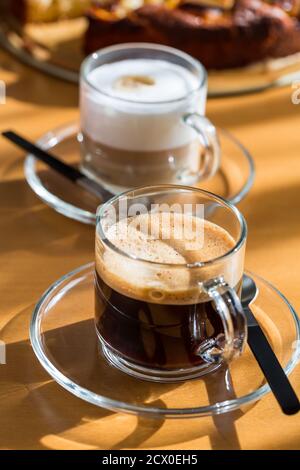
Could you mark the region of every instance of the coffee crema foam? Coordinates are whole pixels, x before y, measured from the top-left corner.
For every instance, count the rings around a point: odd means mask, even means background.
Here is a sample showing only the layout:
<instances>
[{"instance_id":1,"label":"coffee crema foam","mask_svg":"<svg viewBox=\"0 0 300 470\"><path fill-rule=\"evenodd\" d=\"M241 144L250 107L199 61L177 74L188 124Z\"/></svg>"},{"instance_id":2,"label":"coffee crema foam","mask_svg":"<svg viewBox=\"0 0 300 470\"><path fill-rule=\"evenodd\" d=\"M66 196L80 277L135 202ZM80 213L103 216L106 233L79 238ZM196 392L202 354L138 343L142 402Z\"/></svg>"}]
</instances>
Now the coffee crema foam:
<instances>
[{"instance_id":1,"label":"coffee crema foam","mask_svg":"<svg viewBox=\"0 0 300 470\"><path fill-rule=\"evenodd\" d=\"M189 304L207 301L207 296L199 287L199 282L211 279L222 274L222 263L198 269L184 267L186 265L213 260L229 252L235 245L235 241L225 229L211 222L187 214L158 212L144 214L121 220L108 228L103 227L106 237L118 250L139 260L131 259L105 246L98 233L96 239L96 270L105 283L115 290L129 297L155 303L178 304ZM232 286L236 285L240 279L232 275Z\"/></svg>"},{"instance_id":2,"label":"coffee crema foam","mask_svg":"<svg viewBox=\"0 0 300 470\"><path fill-rule=\"evenodd\" d=\"M89 73L88 79L98 90L116 98L142 102L160 102L174 100L184 98L190 92L196 90L198 82L196 77L188 70L180 66L164 60L144 59L129 59L100 66Z\"/></svg>"},{"instance_id":3,"label":"coffee crema foam","mask_svg":"<svg viewBox=\"0 0 300 470\"><path fill-rule=\"evenodd\" d=\"M199 87L199 79L191 71L184 67L168 61L142 58L123 60L101 65L88 73L86 82L81 79L80 106L81 112L80 117L82 133L89 145L99 146L97 151L100 156L107 153L106 149L101 149L101 144L107 149L137 152L157 152L166 151L172 155L172 150L181 148L197 141L199 146L199 142L195 130L185 124L182 118L187 112L196 112L205 115L206 87ZM111 158L102 157L103 164ZM175 151L174 159L178 158Z\"/></svg>"}]
</instances>

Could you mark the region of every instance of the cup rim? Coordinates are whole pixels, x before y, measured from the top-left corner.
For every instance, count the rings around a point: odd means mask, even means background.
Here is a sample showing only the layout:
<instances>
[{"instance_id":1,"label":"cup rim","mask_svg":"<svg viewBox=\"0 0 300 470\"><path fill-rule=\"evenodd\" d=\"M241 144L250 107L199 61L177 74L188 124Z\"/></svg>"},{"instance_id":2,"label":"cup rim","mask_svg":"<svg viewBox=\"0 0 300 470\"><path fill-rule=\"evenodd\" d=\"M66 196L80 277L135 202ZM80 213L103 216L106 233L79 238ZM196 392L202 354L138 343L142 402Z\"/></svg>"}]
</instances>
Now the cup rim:
<instances>
[{"instance_id":1,"label":"cup rim","mask_svg":"<svg viewBox=\"0 0 300 470\"><path fill-rule=\"evenodd\" d=\"M141 186L116 195L105 203L98 207L96 215L96 238L99 229L101 239L104 245L116 253L129 259L143 263L150 264L154 266L165 268L167 265L169 269L175 268L178 269L182 268L187 269L203 268L204 267L213 265L230 257L235 253L239 251L246 241L247 235L247 225L244 217L237 207L225 199L211 192L198 188L188 186L167 184L160 184L162 185ZM238 239L233 248L221 256L205 261L191 263L175 264L158 262L137 257L117 248L111 241L107 239L103 230L100 221L104 213L108 206L116 202L120 198L140 190L145 191L144 197L147 191L156 190L159 192L164 189L195 192L203 194L210 197L234 213L239 222L240 228L240 234Z\"/></svg>"},{"instance_id":2,"label":"cup rim","mask_svg":"<svg viewBox=\"0 0 300 470\"><path fill-rule=\"evenodd\" d=\"M80 75L85 83L99 94L116 101L133 104L137 106L141 105L146 106L174 104L186 101L191 96L198 92L205 84L207 80L207 72L204 66L197 60L188 54L175 48L158 44L143 42L136 42L134 43L124 43L106 47L98 50L88 56L81 64ZM88 79L88 72L87 72L89 65L101 55L109 54L110 52L126 50L124 49L149 49L166 52L180 57L191 64L197 71L199 75L198 80L198 85L195 89L188 92L184 97L162 101L138 101L125 98L117 97L98 88Z\"/></svg>"}]
</instances>

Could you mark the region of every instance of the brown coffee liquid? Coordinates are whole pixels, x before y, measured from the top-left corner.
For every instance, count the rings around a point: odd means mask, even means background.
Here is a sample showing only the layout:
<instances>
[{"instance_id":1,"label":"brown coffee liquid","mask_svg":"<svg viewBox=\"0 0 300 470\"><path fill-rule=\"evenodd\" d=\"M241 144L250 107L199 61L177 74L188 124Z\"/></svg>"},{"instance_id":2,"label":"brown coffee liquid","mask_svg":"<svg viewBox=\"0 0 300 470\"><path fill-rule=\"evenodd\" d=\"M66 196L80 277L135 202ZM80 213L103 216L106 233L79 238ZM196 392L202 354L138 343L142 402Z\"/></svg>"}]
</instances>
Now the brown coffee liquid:
<instances>
[{"instance_id":1,"label":"brown coffee liquid","mask_svg":"<svg viewBox=\"0 0 300 470\"><path fill-rule=\"evenodd\" d=\"M187 245L185 240L176 238L166 240L161 238L164 227L159 214L156 221L157 227L157 238L149 240L140 230L141 224L136 224L120 241L117 236L125 229L124 221L112 230L107 235L120 250L150 260L175 266L171 269L162 265L151 267L148 272L146 266L141 263L140 268L129 259L111 252L104 254L99 239L96 248L96 275L95 282L96 304L96 328L101 341L114 352L124 359L137 365L166 371L197 366L204 362L197 353L199 343L208 338L212 338L223 332L222 322L212 303L207 296L200 292L192 269L185 269L185 263L197 260L202 261L215 258L229 251L235 243L231 236L223 229L209 222L204 222L204 242L196 230L191 251L191 239ZM186 216L177 215L172 222L180 221L180 217L186 221Z\"/></svg>"},{"instance_id":2,"label":"brown coffee liquid","mask_svg":"<svg viewBox=\"0 0 300 470\"><path fill-rule=\"evenodd\" d=\"M83 158L82 162L82 166L87 174L92 175L96 178L109 184L126 188L130 188L145 185L152 185L154 180L156 184L168 182L178 182L177 172L185 168L190 168L191 171L201 171L202 159L199 148L199 144L197 140L179 147L162 150L152 151L137 151L114 148L92 140L89 136L83 133L83 137L81 145Z\"/></svg>"}]
</instances>

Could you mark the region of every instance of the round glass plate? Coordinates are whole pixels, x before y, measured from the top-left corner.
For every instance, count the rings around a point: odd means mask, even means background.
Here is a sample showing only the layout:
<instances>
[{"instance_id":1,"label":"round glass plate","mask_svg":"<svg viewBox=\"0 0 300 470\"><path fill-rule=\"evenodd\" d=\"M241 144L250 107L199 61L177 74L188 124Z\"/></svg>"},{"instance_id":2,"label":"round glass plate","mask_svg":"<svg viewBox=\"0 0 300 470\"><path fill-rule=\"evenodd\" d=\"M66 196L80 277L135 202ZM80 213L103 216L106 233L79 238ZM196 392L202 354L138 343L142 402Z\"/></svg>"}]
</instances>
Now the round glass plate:
<instances>
[{"instance_id":1,"label":"round glass plate","mask_svg":"<svg viewBox=\"0 0 300 470\"><path fill-rule=\"evenodd\" d=\"M94 281L94 264L90 263L68 274L51 286L38 302L33 313L30 329L30 337L34 351L42 365L57 383L76 396L90 403L107 409L145 415L151 417L171 418L196 417L220 414L241 408L245 410L270 391L253 355L248 347L240 358L210 374L201 378L175 384L146 382L127 375L110 365L100 351L96 335L93 317L94 305L93 285ZM259 293L251 308L264 331L287 375L294 369L300 356L299 329L299 320L291 305L277 289L258 276L251 274L257 285Z\"/></svg>"},{"instance_id":2,"label":"round glass plate","mask_svg":"<svg viewBox=\"0 0 300 470\"><path fill-rule=\"evenodd\" d=\"M84 48L83 40L87 26L87 21L84 17L57 21L53 23L39 24L29 24L22 28L17 25L10 16L0 26L0 45L22 62L52 76L74 83L78 83L80 65L84 58L83 52ZM287 57L276 59L270 59L245 67L226 70L209 71L208 97L216 97L229 96L261 91L271 88L289 85L300 78L300 52Z\"/></svg>"},{"instance_id":3,"label":"round glass plate","mask_svg":"<svg viewBox=\"0 0 300 470\"><path fill-rule=\"evenodd\" d=\"M2 15L5 21L0 22L0 43L2 47L15 56L18 60L47 74L69 82L78 84L80 65L84 58L84 36L88 25L86 18L65 19L51 23L35 24L28 24L21 28L7 12L3 10ZM300 52L287 57L276 59L269 59L244 67L226 70L209 70L208 97L216 97L229 96L261 91L271 88L289 85L300 78Z\"/></svg>"},{"instance_id":4,"label":"round glass plate","mask_svg":"<svg viewBox=\"0 0 300 470\"><path fill-rule=\"evenodd\" d=\"M25 161L25 176L29 185L38 196L47 204L63 215L85 223L94 224L96 219L95 212L100 203L99 199L88 193L42 163L37 161L38 160L30 154ZM254 182L254 164L251 156L245 147L227 131L218 129L222 153L222 160L220 169L214 177L207 181L200 183L200 187L221 196L234 204L239 203L248 193ZM56 155L69 164L78 166L80 159L80 151L78 139L79 128L77 122L59 128L49 132L38 141L38 145L47 150L51 149Z\"/></svg>"}]
</instances>

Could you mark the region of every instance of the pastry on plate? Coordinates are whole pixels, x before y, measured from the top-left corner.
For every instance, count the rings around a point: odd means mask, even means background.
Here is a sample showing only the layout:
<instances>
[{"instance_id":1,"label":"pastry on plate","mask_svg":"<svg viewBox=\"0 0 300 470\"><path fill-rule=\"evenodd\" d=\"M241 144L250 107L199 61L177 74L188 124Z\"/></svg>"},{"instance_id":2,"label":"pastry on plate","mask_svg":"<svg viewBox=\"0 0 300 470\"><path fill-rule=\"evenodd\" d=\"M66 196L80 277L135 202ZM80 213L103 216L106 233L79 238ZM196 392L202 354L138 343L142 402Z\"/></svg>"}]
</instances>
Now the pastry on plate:
<instances>
[{"instance_id":1,"label":"pastry on plate","mask_svg":"<svg viewBox=\"0 0 300 470\"><path fill-rule=\"evenodd\" d=\"M23 23L46 22L55 21L62 18L73 18L82 15L91 4L91 0L11 0L11 10L15 16Z\"/></svg>"},{"instance_id":2,"label":"pastry on plate","mask_svg":"<svg viewBox=\"0 0 300 470\"><path fill-rule=\"evenodd\" d=\"M153 2L141 2L136 0L137 8L130 8L119 1L108 2L103 6L102 2L95 2L88 12L89 27L86 34L85 45L85 52L89 53L106 46L119 43L137 41L160 43L178 48L192 55L198 59L209 69L224 69L244 66L271 58L285 57L300 51L300 29L299 0L278 0L273 3L259 0L238 0L231 2L222 0L201 0Z\"/></svg>"}]
</instances>

